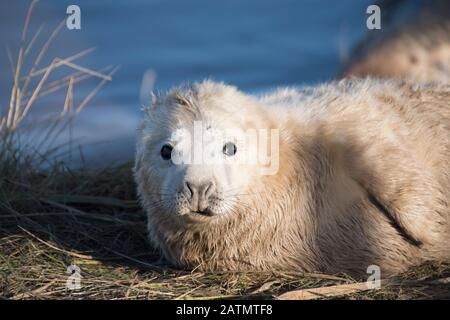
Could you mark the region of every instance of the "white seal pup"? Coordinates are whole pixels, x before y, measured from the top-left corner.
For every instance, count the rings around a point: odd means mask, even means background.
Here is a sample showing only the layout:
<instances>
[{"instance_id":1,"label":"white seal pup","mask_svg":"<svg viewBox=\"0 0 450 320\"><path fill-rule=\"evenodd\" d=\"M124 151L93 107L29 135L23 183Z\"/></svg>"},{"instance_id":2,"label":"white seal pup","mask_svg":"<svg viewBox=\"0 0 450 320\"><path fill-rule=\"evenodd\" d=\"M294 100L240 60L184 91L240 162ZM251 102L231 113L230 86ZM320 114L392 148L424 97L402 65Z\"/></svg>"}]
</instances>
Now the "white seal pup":
<instances>
[{"instance_id":1,"label":"white seal pup","mask_svg":"<svg viewBox=\"0 0 450 320\"><path fill-rule=\"evenodd\" d=\"M363 79L359 80L344 80L306 89L281 89L264 96L247 95L230 86L209 81L171 90L165 95L156 98L152 106L147 109L139 132L135 169L135 177L141 202L148 215L148 231L151 242L177 267L209 270L268 270L317 271L331 273L364 274L370 265L379 265L383 276L398 272L428 259L440 259L450 256L450 87L445 85L411 85L400 81ZM240 134L251 129L258 133L262 130L279 132L266 139L273 148L267 153L275 163L256 161L237 161L238 155L254 145L240 146ZM192 161L200 140L202 149L222 160L209 162ZM196 127L203 132L202 139L191 139ZM220 137L207 133L215 130L228 133Z\"/></svg>"}]
</instances>

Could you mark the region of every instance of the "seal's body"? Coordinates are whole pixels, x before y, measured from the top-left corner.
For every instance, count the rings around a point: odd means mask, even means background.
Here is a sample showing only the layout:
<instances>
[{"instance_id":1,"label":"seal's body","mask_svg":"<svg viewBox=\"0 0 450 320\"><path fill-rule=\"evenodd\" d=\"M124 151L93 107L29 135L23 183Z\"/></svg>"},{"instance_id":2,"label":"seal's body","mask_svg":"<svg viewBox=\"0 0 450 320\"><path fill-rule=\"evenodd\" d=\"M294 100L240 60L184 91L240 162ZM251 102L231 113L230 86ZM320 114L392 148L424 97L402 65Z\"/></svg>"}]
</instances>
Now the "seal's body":
<instances>
[{"instance_id":1,"label":"seal's body","mask_svg":"<svg viewBox=\"0 0 450 320\"><path fill-rule=\"evenodd\" d=\"M389 0L381 0L379 3L382 17L381 30L369 30L366 36L355 48L351 54L349 59L344 65L341 77L355 76L359 77L370 76L374 77L406 79L410 81L421 82L443 82L450 83L450 0L421 0L415 11L413 1Z\"/></svg>"},{"instance_id":2,"label":"seal's body","mask_svg":"<svg viewBox=\"0 0 450 320\"><path fill-rule=\"evenodd\" d=\"M139 136L135 170L139 196L148 214L148 229L151 242L160 249L166 258L178 267L212 270L273 270L342 272L354 275L365 273L370 264L379 266L383 275L391 274L428 259L438 259L450 256L450 87L443 85L418 86L396 81L367 79L363 80L345 80L307 89L281 89L264 96L248 96L232 87L207 81L183 89L175 89L156 100L153 107L148 109ZM216 148L230 161L222 165L174 164L170 158L183 146L172 141L172 134L178 127L190 127L199 120L206 130L232 127L236 129L260 128L279 129L279 165L276 174L260 175L257 164L234 164L233 159L241 150L230 142Z\"/></svg>"}]
</instances>

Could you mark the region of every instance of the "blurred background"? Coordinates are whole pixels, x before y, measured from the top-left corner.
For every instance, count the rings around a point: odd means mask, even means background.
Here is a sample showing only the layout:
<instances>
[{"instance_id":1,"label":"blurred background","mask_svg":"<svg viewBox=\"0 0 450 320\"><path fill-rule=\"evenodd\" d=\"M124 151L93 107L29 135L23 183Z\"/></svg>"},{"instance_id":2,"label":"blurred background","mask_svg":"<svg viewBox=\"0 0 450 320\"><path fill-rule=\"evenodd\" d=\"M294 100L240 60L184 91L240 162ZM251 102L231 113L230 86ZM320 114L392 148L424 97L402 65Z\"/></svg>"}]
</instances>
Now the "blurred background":
<instances>
[{"instance_id":1,"label":"blurred background","mask_svg":"<svg viewBox=\"0 0 450 320\"><path fill-rule=\"evenodd\" d=\"M29 56L35 55L57 25L67 17L66 7L74 3L81 8L81 30L69 30L64 26L55 38L42 62L42 66L49 64L54 57L64 58L95 46L95 51L79 59L77 63L95 70L110 66L121 65L113 77L95 96L86 108L73 122L70 129L58 138L61 144L71 142L75 149L81 146L86 163L100 165L133 158L135 131L141 117L141 107L148 103L151 90L165 91L172 86L207 78L232 84L249 93L256 93L278 86L313 84L334 78L354 45L366 32L367 7L371 1L357 0L244 0L126 0L99 1L85 0L41 0L36 5L30 23L29 38L42 29ZM30 1L22 0L0 0L0 108L8 107L12 78L7 48L16 56L26 14ZM38 99L28 120L31 130L40 125L45 126L44 118L63 105L66 89ZM84 96L98 83L98 79L88 79L74 85L74 100ZM33 64L31 59L24 64Z\"/></svg>"}]
</instances>

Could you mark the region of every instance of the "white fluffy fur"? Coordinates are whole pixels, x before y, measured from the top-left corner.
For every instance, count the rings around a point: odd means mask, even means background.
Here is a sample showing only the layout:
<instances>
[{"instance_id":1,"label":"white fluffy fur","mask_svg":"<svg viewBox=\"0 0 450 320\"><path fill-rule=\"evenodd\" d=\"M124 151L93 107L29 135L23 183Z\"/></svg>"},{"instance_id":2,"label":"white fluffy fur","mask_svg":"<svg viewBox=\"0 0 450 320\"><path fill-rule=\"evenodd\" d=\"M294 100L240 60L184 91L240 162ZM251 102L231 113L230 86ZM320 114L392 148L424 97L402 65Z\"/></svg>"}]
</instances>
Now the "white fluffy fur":
<instances>
[{"instance_id":1,"label":"white fluffy fur","mask_svg":"<svg viewBox=\"0 0 450 320\"><path fill-rule=\"evenodd\" d=\"M449 256L450 176L450 87L443 85L411 85L403 82L365 79L327 83L316 88L296 89L281 89L263 96L247 95L232 87L208 81L188 87L175 89L160 97L146 112L139 136L135 172L139 195L148 214L148 228L151 241L174 264L181 267L221 270L283 270L362 273L372 264L380 266L384 275L399 271L427 259L437 259ZM234 165L207 168L188 165L177 167L160 159L159 151L175 128L191 126L194 120L201 120L210 127L275 128L280 129L280 167L276 176L257 175L257 167ZM208 217L190 214L180 202L173 202L185 180L193 178L216 182L218 199L215 215Z\"/></svg>"}]
</instances>

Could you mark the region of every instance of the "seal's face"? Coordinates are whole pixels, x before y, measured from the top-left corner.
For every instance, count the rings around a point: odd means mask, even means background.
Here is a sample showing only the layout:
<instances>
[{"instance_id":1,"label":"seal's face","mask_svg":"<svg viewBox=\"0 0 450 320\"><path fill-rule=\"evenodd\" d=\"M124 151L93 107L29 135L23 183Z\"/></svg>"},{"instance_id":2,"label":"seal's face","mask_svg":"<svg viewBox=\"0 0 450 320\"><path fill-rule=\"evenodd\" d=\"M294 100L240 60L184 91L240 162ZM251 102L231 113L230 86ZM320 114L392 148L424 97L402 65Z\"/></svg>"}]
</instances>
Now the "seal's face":
<instances>
[{"instance_id":1,"label":"seal's face","mask_svg":"<svg viewBox=\"0 0 450 320\"><path fill-rule=\"evenodd\" d=\"M219 125L206 118L196 119L193 123L187 122L177 128L169 130L166 135L153 142L149 156L154 181L158 181L159 191L153 195L167 213L182 215L213 217L230 213L233 209L238 196L245 190L249 180L249 175L241 173L245 166L239 162L240 142L240 135L225 134L226 130L222 128L223 123Z\"/></svg>"},{"instance_id":2,"label":"seal's face","mask_svg":"<svg viewBox=\"0 0 450 320\"><path fill-rule=\"evenodd\" d=\"M258 178L257 149L250 139L255 136L247 130L249 123L248 110L244 113L242 109L249 108L247 98L230 87L221 86L213 90L212 96L203 96L199 88L194 92L187 91L170 93L157 103L154 110L149 111L142 127L141 138L138 144L138 152L136 166L136 176L141 197L150 214L187 218L191 220L202 220L223 217L235 213L239 206L245 206L245 200L251 188L251 182Z\"/></svg>"}]
</instances>

